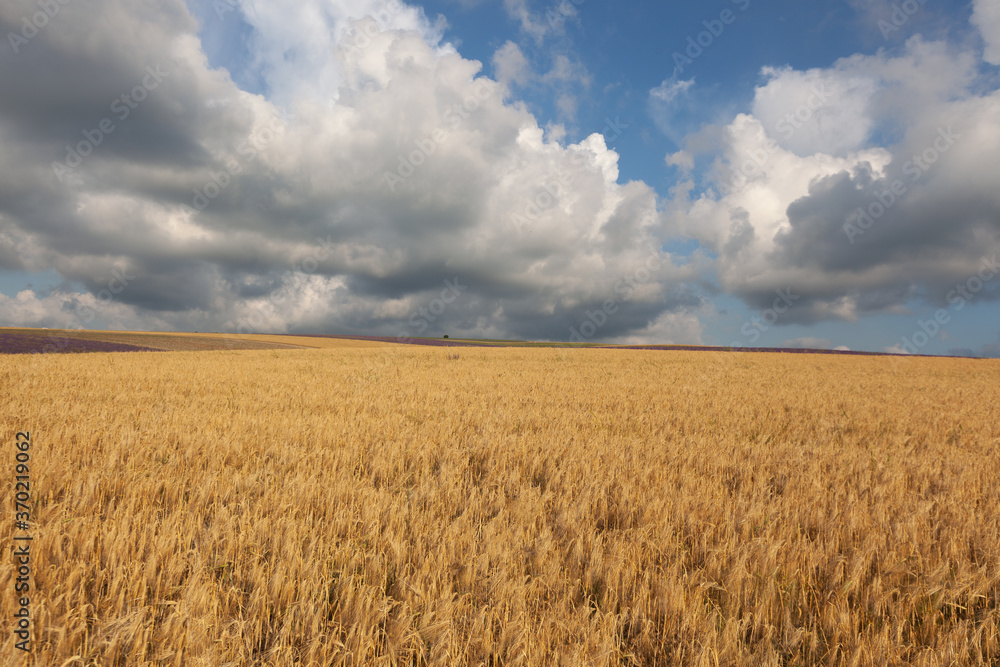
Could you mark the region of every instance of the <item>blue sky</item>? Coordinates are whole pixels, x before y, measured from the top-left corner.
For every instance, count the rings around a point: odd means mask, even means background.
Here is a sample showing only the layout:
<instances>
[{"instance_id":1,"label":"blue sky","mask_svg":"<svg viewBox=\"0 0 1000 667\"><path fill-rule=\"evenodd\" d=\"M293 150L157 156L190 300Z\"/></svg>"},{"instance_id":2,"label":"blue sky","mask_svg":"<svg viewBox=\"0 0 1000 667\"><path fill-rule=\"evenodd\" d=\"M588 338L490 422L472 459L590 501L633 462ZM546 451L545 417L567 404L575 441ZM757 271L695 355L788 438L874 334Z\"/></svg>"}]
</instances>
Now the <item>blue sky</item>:
<instances>
[{"instance_id":1,"label":"blue sky","mask_svg":"<svg viewBox=\"0 0 1000 667\"><path fill-rule=\"evenodd\" d=\"M0 27L7 36L0 80L23 101L0 105L0 139L22 162L0 166L0 324L16 325L510 337L564 340L578 333L595 341L827 347L993 356L1000 350L1000 277L983 280L1000 245L1000 206L994 173L1000 141L1000 7L995 0L955 3L852 0L824 3L753 0L682 3L504 0L445 0L405 4L390 0L310 0L294 6L260 0L174 0L145 15L116 0L103 0L89 16L68 5L29 41L12 38L33 5L19 0L0 11ZM132 90L151 63L169 63L170 76L77 167L57 171L122 91ZM141 37L98 50L73 28L81 24ZM48 73L63 60L79 77L102 72L89 90ZM448 117L446 108L469 98L477 80L484 96L466 115ZM468 283L452 303L439 300L445 279ZM645 273L642 247L662 252L656 270ZM40 185L25 185L25 165L36 165ZM277 138L255 142L267 118ZM37 67L50 92L28 84ZM107 284L117 275L133 276L112 293Z\"/></svg>"}]
</instances>

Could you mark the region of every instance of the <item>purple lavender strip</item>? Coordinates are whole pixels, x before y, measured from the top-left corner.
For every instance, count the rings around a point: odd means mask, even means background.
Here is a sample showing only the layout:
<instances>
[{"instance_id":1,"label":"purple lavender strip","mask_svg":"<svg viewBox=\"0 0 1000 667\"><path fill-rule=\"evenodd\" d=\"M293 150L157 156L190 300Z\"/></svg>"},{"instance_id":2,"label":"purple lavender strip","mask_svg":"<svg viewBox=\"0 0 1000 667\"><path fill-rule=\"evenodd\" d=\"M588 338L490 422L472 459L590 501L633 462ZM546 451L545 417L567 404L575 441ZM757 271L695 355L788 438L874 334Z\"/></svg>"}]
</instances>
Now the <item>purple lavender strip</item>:
<instances>
[{"instance_id":1,"label":"purple lavender strip","mask_svg":"<svg viewBox=\"0 0 1000 667\"><path fill-rule=\"evenodd\" d=\"M0 332L0 354L68 353L105 352L158 351L153 348L91 340L56 334L37 334Z\"/></svg>"}]
</instances>

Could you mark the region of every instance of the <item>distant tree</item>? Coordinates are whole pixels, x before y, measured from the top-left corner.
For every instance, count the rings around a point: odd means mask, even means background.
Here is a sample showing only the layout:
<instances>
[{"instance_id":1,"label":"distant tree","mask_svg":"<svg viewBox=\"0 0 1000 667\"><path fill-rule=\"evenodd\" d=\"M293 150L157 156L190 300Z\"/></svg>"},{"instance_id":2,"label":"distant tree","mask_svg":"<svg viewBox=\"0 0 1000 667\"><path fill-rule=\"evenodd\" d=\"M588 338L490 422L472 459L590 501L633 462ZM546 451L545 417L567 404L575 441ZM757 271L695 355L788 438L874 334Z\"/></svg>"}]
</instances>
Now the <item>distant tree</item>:
<instances>
[{"instance_id":1,"label":"distant tree","mask_svg":"<svg viewBox=\"0 0 1000 667\"><path fill-rule=\"evenodd\" d=\"M444 335L443 338L446 339L450 337L448 335Z\"/></svg>"}]
</instances>

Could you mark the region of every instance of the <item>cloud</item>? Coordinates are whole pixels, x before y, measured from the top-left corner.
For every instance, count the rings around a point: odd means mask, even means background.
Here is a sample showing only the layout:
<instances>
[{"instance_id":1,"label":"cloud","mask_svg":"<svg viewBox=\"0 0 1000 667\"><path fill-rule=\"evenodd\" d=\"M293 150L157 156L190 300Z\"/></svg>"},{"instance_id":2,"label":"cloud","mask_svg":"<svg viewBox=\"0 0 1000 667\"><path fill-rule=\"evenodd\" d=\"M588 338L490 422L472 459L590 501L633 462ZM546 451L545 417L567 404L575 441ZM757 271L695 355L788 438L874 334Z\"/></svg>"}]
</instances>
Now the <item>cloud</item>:
<instances>
[{"instance_id":1,"label":"cloud","mask_svg":"<svg viewBox=\"0 0 1000 667\"><path fill-rule=\"evenodd\" d=\"M549 84L579 84L585 87L590 86L590 77L582 63L573 60L565 54L558 54L554 57L552 69L542 76L542 81Z\"/></svg>"},{"instance_id":2,"label":"cloud","mask_svg":"<svg viewBox=\"0 0 1000 667\"><path fill-rule=\"evenodd\" d=\"M984 60L994 65L1000 65L1000 4L995 0L974 0L971 22L979 31L985 43Z\"/></svg>"},{"instance_id":3,"label":"cloud","mask_svg":"<svg viewBox=\"0 0 1000 667\"><path fill-rule=\"evenodd\" d=\"M547 4L544 13L531 11L528 6L528 0L504 0L503 4L508 16L518 22L522 31L533 39L536 45L540 46L548 36L553 35L559 36L565 34L565 27L567 20L576 20L578 15L575 5L581 4L584 0L553 0Z\"/></svg>"},{"instance_id":4,"label":"cloud","mask_svg":"<svg viewBox=\"0 0 1000 667\"><path fill-rule=\"evenodd\" d=\"M651 89L648 96L648 104L649 112L657 127L678 146L684 143L686 134L692 130L690 118L692 108L694 101L695 79L681 80L673 78L662 81L660 85ZM703 122L703 118L699 115L697 123Z\"/></svg>"},{"instance_id":5,"label":"cloud","mask_svg":"<svg viewBox=\"0 0 1000 667\"><path fill-rule=\"evenodd\" d=\"M651 99L663 104L668 105L672 103L680 96L688 92L695 83L694 79L686 80L681 80L669 79L662 82L658 87L651 89L649 94Z\"/></svg>"},{"instance_id":6,"label":"cloud","mask_svg":"<svg viewBox=\"0 0 1000 667\"><path fill-rule=\"evenodd\" d=\"M533 38L537 44L541 44L545 37L550 31L552 26L545 21L543 17L538 16L531 12L528 6L527 0L503 0L504 7L510 17L519 22L522 31Z\"/></svg>"},{"instance_id":7,"label":"cloud","mask_svg":"<svg viewBox=\"0 0 1000 667\"><path fill-rule=\"evenodd\" d=\"M762 74L768 82L756 89L752 110L753 116L758 119L780 146L800 156L809 156L818 153L839 156L863 147L872 132L874 121L868 109L876 90L876 82L870 78L815 69L801 72L786 67L782 69L764 68Z\"/></svg>"},{"instance_id":8,"label":"cloud","mask_svg":"<svg viewBox=\"0 0 1000 667\"><path fill-rule=\"evenodd\" d=\"M553 63L550 70L538 77L538 83L550 89L555 94L555 106L561 118L575 120L579 101L578 100L579 92L590 87L591 78L584 65L564 54L556 54L553 59Z\"/></svg>"},{"instance_id":9,"label":"cloud","mask_svg":"<svg viewBox=\"0 0 1000 667\"><path fill-rule=\"evenodd\" d=\"M670 312L661 314L651 321L645 327L637 329L632 333L614 338L608 342L623 345L640 345L654 341L659 344L703 344L703 327L700 317L702 313L700 309L692 312Z\"/></svg>"},{"instance_id":10,"label":"cloud","mask_svg":"<svg viewBox=\"0 0 1000 667\"><path fill-rule=\"evenodd\" d=\"M23 290L12 298L0 293L0 320L8 325L38 328L68 329L83 328L104 328L114 330L161 330L168 327L165 321L140 315L133 309L112 300L102 300L90 293L70 292L57 290L45 295L38 295L34 290Z\"/></svg>"},{"instance_id":11,"label":"cloud","mask_svg":"<svg viewBox=\"0 0 1000 667\"><path fill-rule=\"evenodd\" d=\"M494 53L493 62L496 78L500 83L521 85L532 84L536 87L545 87L562 94L562 97L572 97L566 92L578 88L587 89L591 83L591 77L584 65L564 54L555 54L552 59L552 65L548 72L539 75L534 72L530 63L519 46L511 41L507 41Z\"/></svg>"},{"instance_id":12,"label":"cloud","mask_svg":"<svg viewBox=\"0 0 1000 667\"><path fill-rule=\"evenodd\" d=\"M443 53L455 51L450 45L440 43L447 25L442 18L432 23L421 9L396 0L331 0L293 3L259 2L252 0L238 0L242 17L253 30L250 40L253 57L252 64L266 83L268 99L282 106L305 100L321 104L336 102L345 77L369 77L384 83L389 75L386 64L378 59L379 47L368 51L369 42L391 40L394 34L417 33L424 43ZM331 56L334 45L340 45L343 60Z\"/></svg>"},{"instance_id":13,"label":"cloud","mask_svg":"<svg viewBox=\"0 0 1000 667\"><path fill-rule=\"evenodd\" d=\"M502 83L522 85L531 77L530 65L518 45L511 41L508 41L494 53L493 60L497 80Z\"/></svg>"},{"instance_id":14,"label":"cloud","mask_svg":"<svg viewBox=\"0 0 1000 667\"><path fill-rule=\"evenodd\" d=\"M913 37L899 55L851 56L821 71L765 70L766 81L757 92L753 114L742 114L713 135L715 144L689 140L678 164L688 163L698 154L716 157L704 185L690 180L679 183L670 206L671 229L694 238L719 257L716 271L721 290L738 296L754 309L766 308L776 290L789 288L802 297L781 322L808 324L830 319L852 321L871 313L903 313L916 303L945 304L947 293L976 273L984 258L1000 249L1000 199L990 167L1000 146L1000 95L995 91L982 93L975 82L976 62L971 54ZM810 112L783 138L781 120L804 106ZM1000 298L1000 291L992 285L977 295L979 301ZM810 106L810 96L820 85L828 101ZM850 225L866 226L858 236Z\"/></svg>"},{"instance_id":15,"label":"cloud","mask_svg":"<svg viewBox=\"0 0 1000 667\"><path fill-rule=\"evenodd\" d=\"M813 337L801 337L793 339L786 340L782 343L782 347L794 348L817 349L829 349L833 347L832 342L828 339Z\"/></svg>"},{"instance_id":16,"label":"cloud","mask_svg":"<svg viewBox=\"0 0 1000 667\"><path fill-rule=\"evenodd\" d=\"M126 326L208 330L332 331L392 335L481 335L563 340L586 312L615 297L621 306L599 333L610 340L644 331L697 335L693 313L702 306L698 262L665 256L651 280L624 299L614 288L665 241L665 222L655 192L642 182L618 183L618 157L598 134L566 147L547 135L522 104L505 102L503 85L481 75L481 65L440 44L440 28L411 7L377 2L256 2L240 8L255 34L250 43L267 95L240 91L225 70L210 68L197 36L198 27L180 0L164 0L139 13L125 0L103 0L98 8L68 4L39 37L34 60L0 53L0 161L0 261L32 271L51 269L96 295L116 265L136 276L115 298L108 316ZM4 301L2 315L9 323L66 325L77 310L63 306L86 295L53 295ZM112 111L114 101L129 93L158 65L169 74L122 118ZM20 2L0 15L7 29L32 3ZM88 154L57 177L52 166L79 150ZM115 127L96 143L90 139L105 118ZM464 286L447 302L442 295L447 280Z\"/></svg>"},{"instance_id":17,"label":"cloud","mask_svg":"<svg viewBox=\"0 0 1000 667\"><path fill-rule=\"evenodd\" d=\"M676 167L687 175L694 169L694 162L693 155L686 151L678 151L678 152L666 155L665 162L668 166Z\"/></svg>"}]
</instances>

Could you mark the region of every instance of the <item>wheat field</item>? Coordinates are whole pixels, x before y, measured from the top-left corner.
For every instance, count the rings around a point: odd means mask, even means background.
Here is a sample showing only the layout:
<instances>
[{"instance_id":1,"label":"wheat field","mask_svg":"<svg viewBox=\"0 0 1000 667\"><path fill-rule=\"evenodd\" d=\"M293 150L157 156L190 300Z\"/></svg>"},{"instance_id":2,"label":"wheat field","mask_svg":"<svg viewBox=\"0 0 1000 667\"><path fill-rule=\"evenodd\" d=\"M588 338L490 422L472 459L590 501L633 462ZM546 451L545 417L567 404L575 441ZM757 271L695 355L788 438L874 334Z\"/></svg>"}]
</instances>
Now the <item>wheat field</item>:
<instances>
[{"instance_id":1,"label":"wheat field","mask_svg":"<svg viewBox=\"0 0 1000 667\"><path fill-rule=\"evenodd\" d=\"M979 360L623 350L436 348L375 345L309 349L15 356L0 357L5 466L13 480L14 432L31 430L33 511L32 654L24 655L7 629L0 640L0 663L42 665L980 665L1000 663L1000 362ZM0 616L9 629L15 609L14 567L9 557L0 564ZM0 539L11 545L13 508Z\"/></svg>"}]
</instances>

